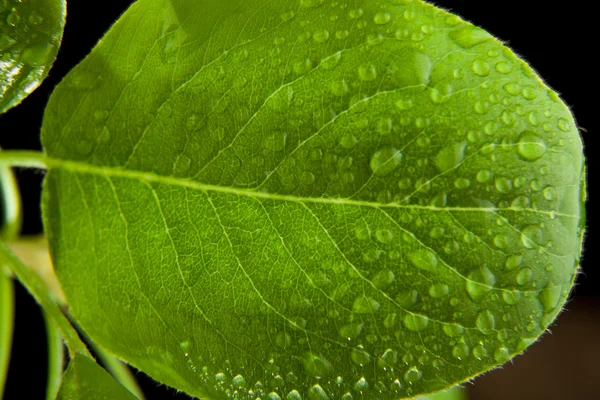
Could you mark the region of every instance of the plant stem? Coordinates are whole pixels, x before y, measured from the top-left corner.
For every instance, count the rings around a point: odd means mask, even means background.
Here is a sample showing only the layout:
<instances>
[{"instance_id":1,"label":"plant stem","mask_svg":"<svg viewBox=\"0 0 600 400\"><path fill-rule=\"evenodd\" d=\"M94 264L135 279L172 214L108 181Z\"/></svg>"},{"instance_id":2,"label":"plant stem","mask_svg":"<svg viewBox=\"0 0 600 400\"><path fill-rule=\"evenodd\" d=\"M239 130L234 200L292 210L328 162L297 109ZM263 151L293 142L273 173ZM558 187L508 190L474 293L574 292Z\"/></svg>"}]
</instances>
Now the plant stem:
<instances>
[{"instance_id":1,"label":"plant stem","mask_svg":"<svg viewBox=\"0 0 600 400\"><path fill-rule=\"evenodd\" d=\"M4 387L8 371L11 349L13 331L14 317L14 291L12 278L8 276L7 272L0 267L0 399L3 397Z\"/></svg>"},{"instance_id":2,"label":"plant stem","mask_svg":"<svg viewBox=\"0 0 600 400\"><path fill-rule=\"evenodd\" d=\"M79 337L76 331L62 312L60 308L51 298L42 279L29 268L23 264L21 260L13 254L7 246L2 242L0 242L0 265L6 265L16 275L19 280L28 290L42 307L42 308L53 321L61 332L71 356L78 352L91 357L85 345Z\"/></svg>"},{"instance_id":3,"label":"plant stem","mask_svg":"<svg viewBox=\"0 0 600 400\"><path fill-rule=\"evenodd\" d=\"M56 327L52 319L44 312L45 326L46 324L48 352L48 371L46 395L46 400L54 400L60 388L63 370L64 357L63 342L59 331Z\"/></svg>"}]
</instances>

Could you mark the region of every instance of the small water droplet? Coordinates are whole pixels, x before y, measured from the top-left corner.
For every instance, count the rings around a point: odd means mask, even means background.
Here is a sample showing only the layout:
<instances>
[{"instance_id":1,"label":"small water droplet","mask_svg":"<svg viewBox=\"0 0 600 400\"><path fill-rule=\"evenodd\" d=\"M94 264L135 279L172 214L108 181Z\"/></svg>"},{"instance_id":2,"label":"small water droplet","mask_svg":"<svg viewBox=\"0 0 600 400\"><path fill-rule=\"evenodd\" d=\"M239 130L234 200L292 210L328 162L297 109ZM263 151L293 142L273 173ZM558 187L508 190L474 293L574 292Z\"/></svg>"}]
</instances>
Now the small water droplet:
<instances>
[{"instance_id":1,"label":"small water droplet","mask_svg":"<svg viewBox=\"0 0 600 400\"><path fill-rule=\"evenodd\" d=\"M327 69L327 70L335 68L339 63L341 59L342 55L343 54L339 51L327 57L322 59L320 64L323 69Z\"/></svg>"},{"instance_id":2,"label":"small water droplet","mask_svg":"<svg viewBox=\"0 0 600 400\"><path fill-rule=\"evenodd\" d=\"M456 345L452 348L452 353L454 357L460 360L463 360L467 358L470 353L470 350L468 346L464 343L460 343Z\"/></svg>"},{"instance_id":3,"label":"small water droplet","mask_svg":"<svg viewBox=\"0 0 600 400\"><path fill-rule=\"evenodd\" d=\"M479 360L481 360L486 357L487 357L487 352L485 348L482 344L479 344L473 348L473 356Z\"/></svg>"},{"instance_id":4,"label":"small water droplet","mask_svg":"<svg viewBox=\"0 0 600 400\"><path fill-rule=\"evenodd\" d=\"M445 296L449 294L449 289L448 285L444 284L434 284L430 286L429 291L430 296L434 298L440 298Z\"/></svg>"}]
</instances>

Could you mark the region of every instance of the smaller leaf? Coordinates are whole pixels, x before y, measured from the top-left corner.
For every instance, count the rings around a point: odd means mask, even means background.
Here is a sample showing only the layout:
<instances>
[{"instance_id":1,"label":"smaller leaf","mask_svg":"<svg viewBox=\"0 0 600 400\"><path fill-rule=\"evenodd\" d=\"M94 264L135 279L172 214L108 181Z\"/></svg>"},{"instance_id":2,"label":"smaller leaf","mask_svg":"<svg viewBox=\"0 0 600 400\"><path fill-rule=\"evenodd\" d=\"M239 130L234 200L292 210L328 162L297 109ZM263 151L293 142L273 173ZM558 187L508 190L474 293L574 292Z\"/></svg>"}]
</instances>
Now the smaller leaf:
<instances>
[{"instance_id":1,"label":"smaller leaf","mask_svg":"<svg viewBox=\"0 0 600 400\"><path fill-rule=\"evenodd\" d=\"M11 2L0 0L0 114L5 112L19 103L41 84L47 75L56 57L61 41L65 22L66 4L65 0L30 0L26 2Z\"/></svg>"},{"instance_id":2,"label":"smaller leaf","mask_svg":"<svg viewBox=\"0 0 600 400\"><path fill-rule=\"evenodd\" d=\"M103 369L91 359L78 353L70 363L63 377L63 381L59 392L57 396L57 400L75 400L79 399L92 400L98 399L123 400L132 400L137 398L129 392L115 380Z\"/></svg>"}]
</instances>

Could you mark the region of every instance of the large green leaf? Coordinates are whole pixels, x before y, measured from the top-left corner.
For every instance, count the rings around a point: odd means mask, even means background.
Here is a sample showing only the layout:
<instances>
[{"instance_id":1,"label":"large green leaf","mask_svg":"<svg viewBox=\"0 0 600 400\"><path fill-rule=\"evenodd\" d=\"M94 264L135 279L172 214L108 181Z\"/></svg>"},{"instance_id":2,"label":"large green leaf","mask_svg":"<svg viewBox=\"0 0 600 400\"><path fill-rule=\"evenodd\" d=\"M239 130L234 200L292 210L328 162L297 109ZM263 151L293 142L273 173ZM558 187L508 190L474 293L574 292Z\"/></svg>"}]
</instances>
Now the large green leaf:
<instances>
[{"instance_id":1,"label":"large green leaf","mask_svg":"<svg viewBox=\"0 0 600 400\"><path fill-rule=\"evenodd\" d=\"M63 381L56 399L59 400L135 400L136 398L122 386L113 379L108 373L89 358L78 353L70 363L63 377Z\"/></svg>"},{"instance_id":2,"label":"large green leaf","mask_svg":"<svg viewBox=\"0 0 600 400\"><path fill-rule=\"evenodd\" d=\"M569 110L524 62L484 31L444 11L416 0L334 2L319 0L139 0L121 17L90 55L56 88L44 117L43 140L49 170L44 185L44 219L57 272L73 314L93 340L160 381L201 398L348 399L361 393L366 398L397 398L437 391L504 363L538 338L561 310L576 274L581 244L583 162L580 138Z\"/></svg>"},{"instance_id":3,"label":"large green leaf","mask_svg":"<svg viewBox=\"0 0 600 400\"><path fill-rule=\"evenodd\" d=\"M47 75L57 55L61 40L65 21L66 4L65 0L0 0L0 114L20 103L27 96L38 87Z\"/></svg>"}]
</instances>

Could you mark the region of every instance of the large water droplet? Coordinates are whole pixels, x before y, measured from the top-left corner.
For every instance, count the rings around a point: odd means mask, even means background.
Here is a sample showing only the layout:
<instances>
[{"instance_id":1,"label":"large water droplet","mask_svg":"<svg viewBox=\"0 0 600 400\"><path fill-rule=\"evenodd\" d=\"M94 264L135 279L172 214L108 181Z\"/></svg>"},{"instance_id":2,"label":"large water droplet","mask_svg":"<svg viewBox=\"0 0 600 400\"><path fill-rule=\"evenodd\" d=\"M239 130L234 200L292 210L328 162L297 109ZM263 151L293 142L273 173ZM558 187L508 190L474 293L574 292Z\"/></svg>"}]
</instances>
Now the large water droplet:
<instances>
[{"instance_id":1,"label":"large water droplet","mask_svg":"<svg viewBox=\"0 0 600 400\"><path fill-rule=\"evenodd\" d=\"M561 297L562 287L550 284L540 293L539 298L543 306L546 313L550 312L557 307L558 304Z\"/></svg>"},{"instance_id":2,"label":"large water droplet","mask_svg":"<svg viewBox=\"0 0 600 400\"><path fill-rule=\"evenodd\" d=\"M461 336L464 332L464 328L462 325L455 323L451 324L444 324L443 326L443 330L446 335L450 337Z\"/></svg>"},{"instance_id":3,"label":"large water droplet","mask_svg":"<svg viewBox=\"0 0 600 400\"><path fill-rule=\"evenodd\" d=\"M232 383L234 387L241 388L245 388L247 384L245 378L241 375L238 374L232 379Z\"/></svg>"},{"instance_id":4,"label":"large water droplet","mask_svg":"<svg viewBox=\"0 0 600 400\"><path fill-rule=\"evenodd\" d=\"M521 237L521 241L524 246L529 249L533 249L541 245L544 240L544 235L542 230L536 225L529 225L522 230Z\"/></svg>"},{"instance_id":5,"label":"large water droplet","mask_svg":"<svg viewBox=\"0 0 600 400\"><path fill-rule=\"evenodd\" d=\"M539 159L546 153L547 147L545 141L540 137L530 131L524 131L521 135L518 144L518 152L520 156L529 161L534 161Z\"/></svg>"},{"instance_id":6,"label":"large water droplet","mask_svg":"<svg viewBox=\"0 0 600 400\"><path fill-rule=\"evenodd\" d=\"M394 281L395 279L395 275L392 271L388 270L383 270L373 277L372 282L374 286L381 290L385 289L391 285Z\"/></svg>"},{"instance_id":7,"label":"large water droplet","mask_svg":"<svg viewBox=\"0 0 600 400\"><path fill-rule=\"evenodd\" d=\"M374 16L373 21L375 24L380 25L386 24L390 21L391 17L389 13L385 12L379 12Z\"/></svg>"},{"instance_id":8,"label":"large water droplet","mask_svg":"<svg viewBox=\"0 0 600 400\"><path fill-rule=\"evenodd\" d=\"M402 158L402 153L395 148L391 147L386 147L375 152L371 159L370 164L371 169L375 175L382 176L388 175L396 169L399 165Z\"/></svg>"},{"instance_id":9,"label":"large water droplet","mask_svg":"<svg viewBox=\"0 0 600 400\"><path fill-rule=\"evenodd\" d=\"M469 49L477 45L493 39L493 37L487 32L480 28L476 27L472 25L467 25L461 29L456 30L452 30L449 35L452 40L458 45L466 49Z\"/></svg>"},{"instance_id":10,"label":"large water droplet","mask_svg":"<svg viewBox=\"0 0 600 400\"><path fill-rule=\"evenodd\" d=\"M429 321L428 317L418 314L408 314L404 317L403 322L404 326L409 330L414 331L421 331L428 327Z\"/></svg>"},{"instance_id":11,"label":"large water droplet","mask_svg":"<svg viewBox=\"0 0 600 400\"><path fill-rule=\"evenodd\" d=\"M483 334L488 335L492 333L495 329L496 324L495 317L488 309L478 314L476 321L476 326Z\"/></svg>"},{"instance_id":12,"label":"large water droplet","mask_svg":"<svg viewBox=\"0 0 600 400\"><path fill-rule=\"evenodd\" d=\"M353 311L360 314L372 314L377 312L380 308L380 304L375 300L369 297L361 296L356 299L353 305Z\"/></svg>"},{"instance_id":13,"label":"large water droplet","mask_svg":"<svg viewBox=\"0 0 600 400\"><path fill-rule=\"evenodd\" d=\"M464 157L464 153L467 143L468 142L462 142L460 143L454 143L447 146L438 153L435 163L436 167L442 172L445 172L452 169L456 168L463 161Z\"/></svg>"},{"instance_id":14,"label":"large water droplet","mask_svg":"<svg viewBox=\"0 0 600 400\"><path fill-rule=\"evenodd\" d=\"M418 368L414 367L411 367L404 375L404 379L406 383L412 384L416 382L421 379L422 375L422 373Z\"/></svg>"},{"instance_id":15,"label":"large water droplet","mask_svg":"<svg viewBox=\"0 0 600 400\"><path fill-rule=\"evenodd\" d=\"M478 269L469 273L468 277L468 281L466 283L466 289L469 296L475 301L480 301L488 292L492 290L496 282L496 276L485 266L483 266Z\"/></svg>"},{"instance_id":16,"label":"large water droplet","mask_svg":"<svg viewBox=\"0 0 600 400\"><path fill-rule=\"evenodd\" d=\"M408 254L409 259L414 266L420 269L432 272L437 269L438 262L438 258L436 254L432 251L427 249L419 249L419 250L412 252Z\"/></svg>"}]
</instances>

